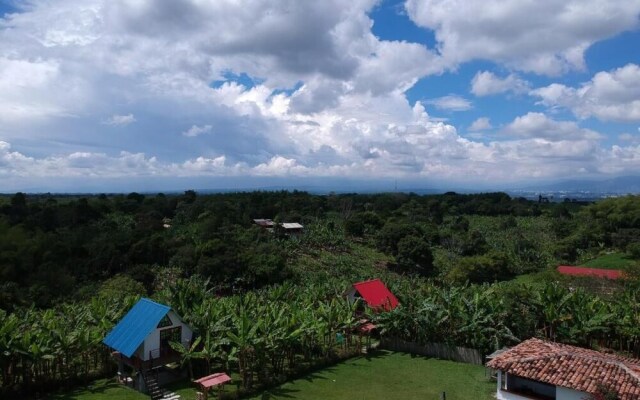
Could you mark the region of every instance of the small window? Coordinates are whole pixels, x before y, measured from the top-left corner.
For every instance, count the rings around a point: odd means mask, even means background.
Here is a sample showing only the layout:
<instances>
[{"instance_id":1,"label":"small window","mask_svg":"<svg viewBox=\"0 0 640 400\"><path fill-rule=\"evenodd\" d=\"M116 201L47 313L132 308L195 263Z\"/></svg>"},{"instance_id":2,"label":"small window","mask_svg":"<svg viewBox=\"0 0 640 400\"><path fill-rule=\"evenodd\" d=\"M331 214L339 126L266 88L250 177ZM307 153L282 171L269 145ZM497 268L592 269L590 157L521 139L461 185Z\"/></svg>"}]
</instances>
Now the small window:
<instances>
[{"instance_id":1,"label":"small window","mask_svg":"<svg viewBox=\"0 0 640 400\"><path fill-rule=\"evenodd\" d=\"M159 323L157 327L158 328L162 328L170 326L174 325L173 324L168 316L169 315L165 315Z\"/></svg>"}]
</instances>

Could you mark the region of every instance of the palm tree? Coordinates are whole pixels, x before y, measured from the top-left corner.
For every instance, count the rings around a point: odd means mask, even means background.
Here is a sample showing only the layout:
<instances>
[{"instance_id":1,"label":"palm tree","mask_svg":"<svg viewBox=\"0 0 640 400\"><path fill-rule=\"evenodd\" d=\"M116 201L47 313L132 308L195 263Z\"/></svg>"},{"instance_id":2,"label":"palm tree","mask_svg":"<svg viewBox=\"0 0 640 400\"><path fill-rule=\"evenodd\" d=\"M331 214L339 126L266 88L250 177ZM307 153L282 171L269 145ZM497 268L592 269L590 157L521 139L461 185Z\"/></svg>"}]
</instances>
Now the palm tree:
<instances>
[{"instance_id":1,"label":"palm tree","mask_svg":"<svg viewBox=\"0 0 640 400\"><path fill-rule=\"evenodd\" d=\"M194 377L192 363L192 359L202 358L202 353L198 351L198 347L201 341L201 337L197 337L190 346L186 346L182 343L178 342L169 342L171 348L181 354L181 366L188 365L189 378L193 381Z\"/></svg>"}]
</instances>

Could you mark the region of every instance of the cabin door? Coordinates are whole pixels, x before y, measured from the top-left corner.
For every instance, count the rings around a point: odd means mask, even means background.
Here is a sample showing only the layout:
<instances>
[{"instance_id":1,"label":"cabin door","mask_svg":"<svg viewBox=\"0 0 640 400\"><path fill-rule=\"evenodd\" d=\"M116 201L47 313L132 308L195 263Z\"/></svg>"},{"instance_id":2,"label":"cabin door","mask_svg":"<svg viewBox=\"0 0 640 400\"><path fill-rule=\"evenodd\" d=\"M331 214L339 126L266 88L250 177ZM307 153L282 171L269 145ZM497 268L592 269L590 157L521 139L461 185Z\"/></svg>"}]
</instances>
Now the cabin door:
<instances>
[{"instance_id":1,"label":"cabin door","mask_svg":"<svg viewBox=\"0 0 640 400\"><path fill-rule=\"evenodd\" d=\"M182 332L182 326L165 329L160 331L160 353L162 357L175 351L170 347L170 342L176 342L181 343Z\"/></svg>"}]
</instances>

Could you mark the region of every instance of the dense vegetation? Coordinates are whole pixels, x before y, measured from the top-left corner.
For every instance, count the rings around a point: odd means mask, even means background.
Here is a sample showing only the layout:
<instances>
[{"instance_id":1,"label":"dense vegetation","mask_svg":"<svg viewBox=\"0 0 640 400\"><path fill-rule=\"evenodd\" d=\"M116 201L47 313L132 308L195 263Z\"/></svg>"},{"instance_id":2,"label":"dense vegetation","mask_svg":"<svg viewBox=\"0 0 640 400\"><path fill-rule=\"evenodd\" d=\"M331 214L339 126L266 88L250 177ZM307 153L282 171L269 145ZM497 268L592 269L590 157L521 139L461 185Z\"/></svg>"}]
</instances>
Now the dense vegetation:
<instances>
[{"instance_id":1,"label":"dense vegetation","mask_svg":"<svg viewBox=\"0 0 640 400\"><path fill-rule=\"evenodd\" d=\"M356 194L318 196L302 192L266 192L199 195L189 190L182 195L130 195L82 197L26 196L20 193L0 199L0 336L0 372L2 392L49 389L111 373L113 366L100 340L141 294L171 305L197 331L198 339L188 348L178 347L189 370L196 375L220 368L238 373L245 389L281 382L305 369L353 354L357 349L355 308L341 297L351 281L381 276L399 298L401 306L393 312L369 316L380 325L382 334L417 342L440 342L476 348L485 353L534 335L586 346L604 346L640 355L640 307L636 279L595 291L580 282L563 280L550 271L558 263L580 263L612 250L630 259L628 276L636 277L634 259L640 239L640 198L635 196L606 200L590 205L566 204L539 204L500 193L470 195ZM304 223L306 232L300 237L289 237L278 229L273 234L252 224L252 217ZM509 279L535 273L535 285L524 285Z\"/></svg>"}]
</instances>

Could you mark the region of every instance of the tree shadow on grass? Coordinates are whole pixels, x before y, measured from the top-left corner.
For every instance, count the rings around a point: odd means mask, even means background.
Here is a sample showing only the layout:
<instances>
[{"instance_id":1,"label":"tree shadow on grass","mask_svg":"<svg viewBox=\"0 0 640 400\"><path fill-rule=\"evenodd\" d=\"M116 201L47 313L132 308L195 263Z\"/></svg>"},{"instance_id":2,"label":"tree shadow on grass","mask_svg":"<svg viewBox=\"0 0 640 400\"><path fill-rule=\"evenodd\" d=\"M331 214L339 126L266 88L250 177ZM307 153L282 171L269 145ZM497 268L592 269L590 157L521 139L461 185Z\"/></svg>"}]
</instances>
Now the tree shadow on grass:
<instances>
[{"instance_id":1,"label":"tree shadow on grass","mask_svg":"<svg viewBox=\"0 0 640 400\"><path fill-rule=\"evenodd\" d=\"M366 359L368 361L372 361L378 359L383 358L389 355L388 351L384 350L372 349L374 350L369 350L362 358Z\"/></svg>"},{"instance_id":2,"label":"tree shadow on grass","mask_svg":"<svg viewBox=\"0 0 640 400\"><path fill-rule=\"evenodd\" d=\"M330 379L325 376L322 375L322 373L330 372L334 372L336 368L332 367L325 367L320 370L312 372L298 379L302 379L308 382L312 382L315 380L325 380Z\"/></svg>"},{"instance_id":3,"label":"tree shadow on grass","mask_svg":"<svg viewBox=\"0 0 640 400\"><path fill-rule=\"evenodd\" d=\"M299 390L281 387L277 387L272 389L264 391L259 399L264 400L268 400L286 398L296 398L293 394L299 392Z\"/></svg>"},{"instance_id":4,"label":"tree shadow on grass","mask_svg":"<svg viewBox=\"0 0 640 400\"><path fill-rule=\"evenodd\" d=\"M124 389L122 385L114 381L105 381L103 382L95 383L88 386L78 387L69 392L53 394L46 399L53 400L72 400L84 398L89 394L103 394L109 390L113 390Z\"/></svg>"}]
</instances>

